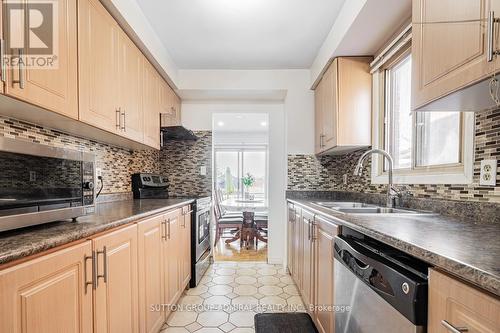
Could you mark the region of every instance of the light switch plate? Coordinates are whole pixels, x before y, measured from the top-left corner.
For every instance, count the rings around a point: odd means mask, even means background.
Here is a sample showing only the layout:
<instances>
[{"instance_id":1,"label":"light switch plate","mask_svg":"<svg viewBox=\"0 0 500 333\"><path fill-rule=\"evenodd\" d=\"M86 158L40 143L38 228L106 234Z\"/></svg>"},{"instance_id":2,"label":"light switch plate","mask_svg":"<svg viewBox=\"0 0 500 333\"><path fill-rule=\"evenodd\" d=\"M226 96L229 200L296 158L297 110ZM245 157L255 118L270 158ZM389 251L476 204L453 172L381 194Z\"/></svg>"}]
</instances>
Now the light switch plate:
<instances>
[{"instance_id":1,"label":"light switch plate","mask_svg":"<svg viewBox=\"0 0 500 333\"><path fill-rule=\"evenodd\" d=\"M96 177L101 177L102 175L102 169L100 168L96 168Z\"/></svg>"},{"instance_id":2,"label":"light switch plate","mask_svg":"<svg viewBox=\"0 0 500 333\"><path fill-rule=\"evenodd\" d=\"M207 170L206 166L201 166L200 169L200 175L205 176L207 172Z\"/></svg>"},{"instance_id":3,"label":"light switch plate","mask_svg":"<svg viewBox=\"0 0 500 333\"><path fill-rule=\"evenodd\" d=\"M497 168L497 160L482 160L481 162L480 177L480 185L483 186L495 186L496 184Z\"/></svg>"}]
</instances>

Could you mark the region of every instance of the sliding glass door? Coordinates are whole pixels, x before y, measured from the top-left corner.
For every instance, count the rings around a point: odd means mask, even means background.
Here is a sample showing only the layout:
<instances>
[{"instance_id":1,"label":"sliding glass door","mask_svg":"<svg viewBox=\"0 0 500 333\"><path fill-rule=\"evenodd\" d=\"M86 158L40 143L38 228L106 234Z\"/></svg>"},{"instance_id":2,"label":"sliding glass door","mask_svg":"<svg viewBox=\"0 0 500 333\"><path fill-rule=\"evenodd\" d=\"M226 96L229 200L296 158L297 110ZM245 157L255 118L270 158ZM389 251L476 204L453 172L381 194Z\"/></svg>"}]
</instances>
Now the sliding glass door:
<instances>
[{"instance_id":1,"label":"sliding glass door","mask_svg":"<svg viewBox=\"0 0 500 333\"><path fill-rule=\"evenodd\" d=\"M239 148L215 148L215 189L219 191L222 195L222 199L255 200L267 200L267 147Z\"/></svg>"}]
</instances>

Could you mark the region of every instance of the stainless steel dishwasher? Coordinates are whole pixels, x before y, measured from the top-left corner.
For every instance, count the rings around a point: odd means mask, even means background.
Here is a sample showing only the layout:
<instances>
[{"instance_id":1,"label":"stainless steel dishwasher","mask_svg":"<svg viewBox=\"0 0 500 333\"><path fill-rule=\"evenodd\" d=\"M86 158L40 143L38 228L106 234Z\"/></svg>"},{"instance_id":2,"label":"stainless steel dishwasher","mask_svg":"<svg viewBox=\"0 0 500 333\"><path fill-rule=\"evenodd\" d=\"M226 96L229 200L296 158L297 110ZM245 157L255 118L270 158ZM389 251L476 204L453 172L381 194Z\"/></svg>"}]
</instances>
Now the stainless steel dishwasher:
<instances>
[{"instance_id":1,"label":"stainless steel dishwasher","mask_svg":"<svg viewBox=\"0 0 500 333\"><path fill-rule=\"evenodd\" d=\"M426 332L427 314L427 279L428 265L421 261L391 247L348 229L344 229L341 235L335 238L334 261L334 299L338 310L335 314L335 333L387 333Z\"/></svg>"}]
</instances>

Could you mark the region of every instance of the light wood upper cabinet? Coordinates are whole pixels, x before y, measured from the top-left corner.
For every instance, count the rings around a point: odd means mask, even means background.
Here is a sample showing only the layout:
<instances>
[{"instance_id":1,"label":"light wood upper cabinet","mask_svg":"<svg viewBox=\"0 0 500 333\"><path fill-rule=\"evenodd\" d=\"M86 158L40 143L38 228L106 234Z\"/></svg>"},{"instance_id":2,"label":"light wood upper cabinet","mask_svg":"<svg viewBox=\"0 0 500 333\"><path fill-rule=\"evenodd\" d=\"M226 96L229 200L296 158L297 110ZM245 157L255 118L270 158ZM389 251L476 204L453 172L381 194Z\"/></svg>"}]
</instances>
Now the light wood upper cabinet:
<instances>
[{"instance_id":1,"label":"light wood upper cabinet","mask_svg":"<svg viewBox=\"0 0 500 333\"><path fill-rule=\"evenodd\" d=\"M119 57L120 29L116 22L98 0L80 0L78 4L78 35L79 83L79 106L80 120L87 123L111 132L120 132L119 90L120 86L119 79Z\"/></svg>"},{"instance_id":2,"label":"light wood upper cabinet","mask_svg":"<svg viewBox=\"0 0 500 333\"><path fill-rule=\"evenodd\" d=\"M362 147L371 145L371 100L372 78L369 72L369 64L372 58L368 57L339 57L334 60L315 89L315 131L316 153L341 153L351 151Z\"/></svg>"},{"instance_id":3,"label":"light wood upper cabinet","mask_svg":"<svg viewBox=\"0 0 500 333\"><path fill-rule=\"evenodd\" d=\"M171 126L181 126L181 104L180 99L165 81L162 81L161 88L161 96L160 100L161 106L161 123L162 127Z\"/></svg>"},{"instance_id":4,"label":"light wood upper cabinet","mask_svg":"<svg viewBox=\"0 0 500 333\"><path fill-rule=\"evenodd\" d=\"M452 331L451 327L458 328L462 328L464 332L475 333L489 333L500 332L500 301L493 297L436 270L430 268L429 283L429 297L428 302L429 306L428 329L428 333L448 333Z\"/></svg>"},{"instance_id":5,"label":"light wood upper cabinet","mask_svg":"<svg viewBox=\"0 0 500 333\"><path fill-rule=\"evenodd\" d=\"M161 90L160 85L162 81L158 74L151 64L144 58L143 65L143 106L144 128L144 135L143 142L148 145L156 148L160 148L160 96Z\"/></svg>"},{"instance_id":6,"label":"light wood upper cabinet","mask_svg":"<svg viewBox=\"0 0 500 333\"><path fill-rule=\"evenodd\" d=\"M491 35L487 30L486 22L489 10L494 10L496 14L500 13L500 1L496 0L413 0L412 36L412 109L416 109L450 93L454 92L489 76L500 63L498 58L491 63L487 63L487 40ZM493 47L498 50L499 45Z\"/></svg>"},{"instance_id":7,"label":"light wood upper cabinet","mask_svg":"<svg viewBox=\"0 0 500 333\"><path fill-rule=\"evenodd\" d=\"M182 212L180 228L180 232L179 238L181 243L179 247L180 249L180 286L181 292L185 286L189 283L191 276L191 215L191 211L190 206L186 206L182 208Z\"/></svg>"},{"instance_id":8,"label":"light wood upper cabinet","mask_svg":"<svg viewBox=\"0 0 500 333\"><path fill-rule=\"evenodd\" d=\"M316 310L314 313L314 318L319 332L324 333L334 332L334 312L326 309L334 305L334 242L334 238L338 233L338 227L335 225L321 218L315 217L316 228L314 246L315 257L314 258L314 290Z\"/></svg>"},{"instance_id":9,"label":"light wood upper cabinet","mask_svg":"<svg viewBox=\"0 0 500 333\"><path fill-rule=\"evenodd\" d=\"M138 260L137 245L137 225L131 225L93 239L93 247L96 252L97 286L95 293L94 328L94 333L129 332L133 333L139 331L138 299L138 275L137 264Z\"/></svg>"},{"instance_id":10,"label":"light wood upper cabinet","mask_svg":"<svg viewBox=\"0 0 500 333\"><path fill-rule=\"evenodd\" d=\"M60 0L53 2L57 7L57 25L53 25L57 32L58 40L53 43L57 46L57 60L52 68L47 67L37 68L13 66L6 71L7 79L5 86L5 94L72 118L78 119L77 43L77 0ZM10 36L17 32L8 30L10 26L7 15L6 18L4 36L8 45ZM37 1L29 0L21 3L25 10L29 10L31 4ZM20 33L27 33L28 29L26 26L12 26L12 29L18 29ZM19 82L21 79L24 83L23 89ZM26 49L22 49L23 53L26 56ZM12 56L17 57L17 53Z\"/></svg>"},{"instance_id":11,"label":"light wood upper cabinet","mask_svg":"<svg viewBox=\"0 0 500 333\"><path fill-rule=\"evenodd\" d=\"M120 87L119 91L120 95L119 103L120 117L120 127L122 135L139 142L143 142L143 103L142 99L143 79L143 69L144 57L141 52L125 33L122 30L120 34L119 53L120 51L119 59Z\"/></svg>"},{"instance_id":12,"label":"light wood upper cabinet","mask_svg":"<svg viewBox=\"0 0 500 333\"><path fill-rule=\"evenodd\" d=\"M158 332L166 319L164 311L151 311L150 306L158 304L163 304L165 271L166 259L162 251L163 231L162 223L165 218L161 215L138 223L138 270L139 292L139 311L140 333Z\"/></svg>"},{"instance_id":13,"label":"light wood upper cabinet","mask_svg":"<svg viewBox=\"0 0 500 333\"><path fill-rule=\"evenodd\" d=\"M88 241L23 263L0 271L0 331L13 333L68 332L92 333L92 285L85 286L85 281L92 281L92 251L91 242Z\"/></svg>"}]
</instances>

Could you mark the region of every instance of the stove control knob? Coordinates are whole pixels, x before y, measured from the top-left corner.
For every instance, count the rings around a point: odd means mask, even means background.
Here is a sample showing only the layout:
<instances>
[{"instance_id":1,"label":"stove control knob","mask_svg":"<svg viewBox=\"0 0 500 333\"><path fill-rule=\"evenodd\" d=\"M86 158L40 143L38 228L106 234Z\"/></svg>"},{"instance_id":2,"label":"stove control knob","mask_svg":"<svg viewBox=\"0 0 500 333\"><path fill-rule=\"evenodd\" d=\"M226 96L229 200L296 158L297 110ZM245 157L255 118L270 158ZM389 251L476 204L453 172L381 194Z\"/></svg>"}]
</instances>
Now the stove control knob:
<instances>
[{"instance_id":1,"label":"stove control knob","mask_svg":"<svg viewBox=\"0 0 500 333\"><path fill-rule=\"evenodd\" d=\"M83 183L83 189L90 190L92 190L94 187L94 183L91 181L87 181Z\"/></svg>"}]
</instances>

